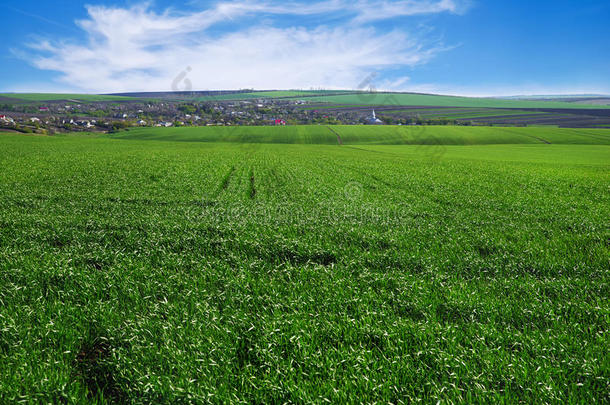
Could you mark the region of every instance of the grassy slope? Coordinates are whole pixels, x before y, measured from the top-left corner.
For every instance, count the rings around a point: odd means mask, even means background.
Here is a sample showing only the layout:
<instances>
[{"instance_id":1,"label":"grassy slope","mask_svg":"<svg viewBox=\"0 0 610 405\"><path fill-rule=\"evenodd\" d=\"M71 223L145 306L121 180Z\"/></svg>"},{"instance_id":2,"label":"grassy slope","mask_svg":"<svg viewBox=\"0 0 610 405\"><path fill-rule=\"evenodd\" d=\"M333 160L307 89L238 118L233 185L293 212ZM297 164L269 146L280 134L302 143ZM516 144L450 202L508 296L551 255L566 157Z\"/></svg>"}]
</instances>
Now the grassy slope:
<instances>
[{"instance_id":1,"label":"grassy slope","mask_svg":"<svg viewBox=\"0 0 610 405\"><path fill-rule=\"evenodd\" d=\"M194 142L223 142L246 143L289 143L312 144L337 144L337 137L327 127L323 126L250 127L201 127L179 128L139 128L111 135L114 138L137 140L152 140Z\"/></svg>"},{"instance_id":2,"label":"grassy slope","mask_svg":"<svg viewBox=\"0 0 610 405\"><path fill-rule=\"evenodd\" d=\"M62 94L40 93L0 93L0 96L13 99L20 101L38 102L43 101L73 100L85 102L106 101L121 101L134 100L130 97L83 94Z\"/></svg>"},{"instance_id":3,"label":"grassy slope","mask_svg":"<svg viewBox=\"0 0 610 405\"><path fill-rule=\"evenodd\" d=\"M291 97L297 98L306 96L306 100L337 104L362 105L391 105L471 107L486 108L572 108L576 109L597 108L610 108L610 106L548 101L512 100L484 98L474 98L402 93L362 93L354 92L348 95L337 95L333 93L343 93L347 91L260 91L256 92L200 97L194 99L198 101L245 100L260 98ZM11 98L22 101L28 101L32 102L62 100L97 101L117 101L134 99L129 97L100 95L72 94L12 93L0 93L1 97Z\"/></svg>"},{"instance_id":4,"label":"grassy slope","mask_svg":"<svg viewBox=\"0 0 610 405\"><path fill-rule=\"evenodd\" d=\"M536 116L541 115L550 116L554 114L536 111L515 110L489 109L471 112L468 108L463 112L448 112L440 110L436 110L428 112L424 112L420 113L416 111L411 111L408 113L415 115L419 115L423 118L434 118L457 119L480 118L494 117L511 116L521 116L525 115L530 116ZM384 112L384 114L388 112Z\"/></svg>"},{"instance_id":5,"label":"grassy slope","mask_svg":"<svg viewBox=\"0 0 610 405\"><path fill-rule=\"evenodd\" d=\"M562 145L403 146L389 145L254 145L109 139L105 137L36 137L1 135L0 150L0 402L118 402L150 403L203 402L366 402L470 402L603 403L608 391L609 266L610 146Z\"/></svg>"},{"instance_id":6,"label":"grassy slope","mask_svg":"<svg viewBox=\"0 0 610 405\"><path fill-rule=\"evenodd\" d=\"M537 143L570 144L610 144L610 131L605 129L512 128L485 127L419 126L287 126L285 127L215 127L193 128L140 128L110 136L114 138L137 140L152 140L198 142L278 143L317 144L338 144L337 133L341 136L343 144L449 144L461 145L480 144L532 144Z\"/></svg>"},{"instance_id":7,"label":"grassy slope","mask_svg":"<svg viewBox=\"0 0 610 405\"><path fill-rule=\"evenodd\" d=\"M255 98L278 97L292 97L297 98L301 97L310 102L321 102L342 105L391 105L414 106L462 107L493 108L561 108L565 109L610 108L610 106L581 104L556 101L522 100L514 100L487 98L478 98L402 93L365 93L354 91L264 91L258 92L196 98L200 101L223 100L246 100ZM332 93L354 93L337 95Z\"/></svg>"},{"instance_id":8,"label":"grassy slope","mask_svg":"<svg viewBox=\"0 0 610 405\"><path fill-rule=\"evenodd\" d=\"M531 144L540 143L563 144L610 144L610 131L593 129L525 128L437 126L394 127L390 126L377 127L359 126L343 126L334 128L340 135L344 144L427 144L460 145L507 144Z\"/></svg>"},{"instance_id":9,"label":"grassy slope","mask_svg":"<svg viewBox=\"0 0 610 405\"><path fill-rule=\"evenodd\" d=\"M591 109L610 108L610 106L590 105L550 101L508 100L503 99L458 97L446 96L414 94L394 93L366 93L364 94L320 96L307 98L308 101L314 101L338 104L379 105L429 106L448 107L513 108L553 108L574 109L593 108Z\"/></svg>"},{"instance_id":10,"label":"grassy slope","mask_svg":"<svg viewBox=\"0 0 610 405\"><path fill-rule=\"evenodd\" d=\"M199 97L195 98L199 101L243 100L271 98L280 98L299 97L317 95L322 95L338 93L344 93L344 91L297 91L293 90L283 91L277 90L279 91L260 91L244 93L233 94L215 95Z\"/></svg>"},{"instance_id":11,"label":"grassy slope","mask_svg":"<svg viewBox=\"0 0 610 405\"><path fill-rule=\"evenodd\" d=\"M264 96L269 97L299 97L317 95L330 95L338 93L345 93L345 91L337 90L324 90L296 91L270 91L256 92L255 94Z\"/></svg>"}]
</instances>

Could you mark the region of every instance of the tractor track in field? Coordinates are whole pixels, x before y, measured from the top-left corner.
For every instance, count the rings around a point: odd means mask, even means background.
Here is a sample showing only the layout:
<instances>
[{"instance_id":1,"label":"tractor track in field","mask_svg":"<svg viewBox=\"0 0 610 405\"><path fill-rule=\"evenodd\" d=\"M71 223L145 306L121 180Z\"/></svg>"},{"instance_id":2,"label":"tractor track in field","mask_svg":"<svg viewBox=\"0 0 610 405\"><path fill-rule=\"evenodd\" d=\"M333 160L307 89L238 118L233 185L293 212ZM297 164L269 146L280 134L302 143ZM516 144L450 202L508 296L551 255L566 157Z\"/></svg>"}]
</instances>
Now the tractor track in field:
<instances>
[{"instance_id":1,"label":"tractor track in field","mask_svg":"<svg viewBox=\"0 0 610 405\"><path fill-rule=\"evenodd\" d=\"M534 135L528 134L522 134L530 138L535 139L545 144L549 145L553 144L551 142L545 139ZM520 133L511 129L506 129L505 131L511 134L519 135L518 134Z\"/></svg>"},{"instance_id":2,"label":"tractor track in field","mask_svg":"<svg viewBox=\"0 0 610 405\"><path fill-rule=\"evenodd\" d=\"M539 137L533 135L529 135L530 137L538 140L546 144L550 145L552 144L551 142Z\"/></svg>"},{"instance_id":3,"label":"tractor track in field","mask_svg":"<svg viewBox=\"0 0 610 405\"><path fill-rule=\"evenodd\" d=\"M374 180L374 182L382 184L387 187L394 189L398 188L399 189L403 189L399 185L391 183L385 180L378 176L374 175L369 172L365 170L355 168L351 166L342 164L335 164L336 166L341 168L347 171L350 171L366 178L370 178Z\"/></svg>"},{"instance_id":4,"label":"tractor track in field","mask_svg":"<svg viewBox=\"0 0 610 405\"><path fill-rule=\"evenodd\" d=\"M343 144L340 134L339 136L339 133L329 126L327 126L327 130L328 129L334 134L337 136L338 143L341 147Z\"/></svg>"},{"instance_id":5,"label":"tractor track in field","mask_svg":"<svg viewBox=\"0 0 610 405\"><path fill-rule=\"evenodd\" d=\"M600 136L588 133L583 133L579 131L574 129L570 129L570 133L576 135L590 139L600 140L605 141L609 138L601 136Z\"/></svg>"},{"instance_id":6,"label":"tractor track in field","mask_svg":"<svg viewBox=\"0 0 610 405\"><path fill-rule=\"evenodd\" d=\"M255 176L254 169L250 169L249 182L249 190L248 194L250 199L253 200L256 198L257 190L256 191Z\"/></svg>"},{"instance_id":7,"label":"tractor track in field","mask_svg":"<svg viewBox=\"0 0 610 405\"><path fill-rule=\"evenodd\" d=\"M222 180L218 190L216 194L219 195L228 189L229 186L232 178L235 173L237 167L233 166L232 166Z\"/></svg>"},{"instance_id":8,"label":"tractor track in field","mask_svg":"<svg viewBox=\"0 0 610 405\"><path fill-rule=\"evenodd\" d=\"M380 151L372 150L354 146L349 145L351 146L347 146L347 148L353 149L355 150L362 151L370 153L380 154L387 155L392 155L399 156L399 155L392 153Z\"/></svg>"}]
</instances>

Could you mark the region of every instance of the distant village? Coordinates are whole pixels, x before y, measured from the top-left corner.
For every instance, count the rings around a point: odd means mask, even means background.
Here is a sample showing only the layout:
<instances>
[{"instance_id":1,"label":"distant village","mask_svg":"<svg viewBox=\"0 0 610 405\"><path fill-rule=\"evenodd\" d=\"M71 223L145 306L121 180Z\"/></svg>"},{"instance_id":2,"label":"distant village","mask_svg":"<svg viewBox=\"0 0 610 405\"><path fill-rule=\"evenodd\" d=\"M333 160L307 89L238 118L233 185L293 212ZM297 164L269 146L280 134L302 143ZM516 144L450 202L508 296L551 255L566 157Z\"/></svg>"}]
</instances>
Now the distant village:
<instances>
[{"instance_id":1,"label":"distant village","mask_svg":"<svg viewBox=\"0 0 610 405\"><path fill-rule=\"evenodd\" d=\"M163 100L107 102L109 101L80 103L67 101L23 104L0 104L0 129L29 133L50 134L72 132L111 132L133 127L231 126L326 125L342 125L426 124L413 119L397 119L389 116L377 115L373 109L345 110L325 110L321 105L301 100L289 100L265 98L259 99L236 101L212 101L198 102Z\"/></svg>"}]
</instances>

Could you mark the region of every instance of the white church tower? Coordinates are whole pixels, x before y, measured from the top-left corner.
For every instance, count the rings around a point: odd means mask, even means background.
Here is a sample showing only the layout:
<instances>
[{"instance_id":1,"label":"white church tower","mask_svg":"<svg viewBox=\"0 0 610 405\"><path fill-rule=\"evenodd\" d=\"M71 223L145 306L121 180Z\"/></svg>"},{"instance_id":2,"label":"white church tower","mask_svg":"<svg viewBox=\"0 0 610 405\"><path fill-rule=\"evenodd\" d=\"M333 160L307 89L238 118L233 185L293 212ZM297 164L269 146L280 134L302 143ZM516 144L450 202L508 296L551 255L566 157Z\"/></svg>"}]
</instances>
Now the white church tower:
<instances>
[{"instance_id":1,"label":"white church tower","mask_svg":"<svg viewBox=\"0 0 610 405\"><path fill-rule=\"evenodd\" d=\"M369 126L370 125L382 125L383 123L381 120L376 117L376 114L374 109L372 110L372 114L368 119Z\"/></svg>"}]
</instances>

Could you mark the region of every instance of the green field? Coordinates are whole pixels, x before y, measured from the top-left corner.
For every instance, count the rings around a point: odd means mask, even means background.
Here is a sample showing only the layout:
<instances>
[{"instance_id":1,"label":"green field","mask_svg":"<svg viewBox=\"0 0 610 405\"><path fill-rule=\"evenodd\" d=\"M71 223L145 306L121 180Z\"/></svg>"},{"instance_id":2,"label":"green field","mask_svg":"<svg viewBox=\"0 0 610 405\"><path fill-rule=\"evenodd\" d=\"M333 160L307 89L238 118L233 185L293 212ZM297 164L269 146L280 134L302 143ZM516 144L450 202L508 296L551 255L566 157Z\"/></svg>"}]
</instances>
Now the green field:
<instances>
[{"instance_id":1,"label":"green field","mask_svg":"<svg viewBox=\"0 0 610 405\"><path fill-rule=\"evenodd\" d=\"M494 109L463 109L463 111L451 109L447 112L446 109L440 109L424 110L415 109L411 110L383 111L383 114L404 115L412 117L419 117L425 119L442 119L459 120L496 117L521 116L528 116L545 115L547 116L551 113L548 113L537 111Z\"/></svg>"},{"instance_id":2,"label":"green field","mask_svg":"<svg viewBox=\"0 0 610 405\"><path fill-rule=\"evenodd\" d=\"M0 93L0 97L12 99L16 101L27 102L61 101L91 102L104 101L128 101L134 99L130 97L102 95L82 94L64 94L42 93Z\"/></svg>"},{"instance_id":3,"label":"green field","mask_svg":"<svg viewBox=\"0 0 610 405\"><path fill-rule=\"evenodd\" d=\"M309 97L305 100L312 102L321 102L334 104L381 105L422 106L451 107L486 108L552 108L575 109L601 109L610 108L610 106L592 105L554 101L512 100L489 98L478 98L432 95L405 93L356 93L349 95L330 95Z\"/></svg>"},{"instance_id":4,"label":"green field","mask_svg":"<svg viewBox=\"0 0 610 405\"><path fill-rule=\"evenodd\" d=\"M485 98L465 97L410 93L394 93L330 90L321 90L319 91L256 91L252 92L198 97L197 101L245 100L264 98L286 98L301 99L311 102L317 102L328 103L332 105L360 106L375 105L424 106L475 108L551 108L574 109L601 109L610 108L609 106L594 104L592 105L559 101L527 100L517 100L493 98Z\"/></svg>"},{"instance_id":5,"label":"green field","mask_svg":"<svg viewBox=\"0 0 610 405\"><path fill-rule=\"evenodd\" d=\"M136 140L154 140L159 141L224 143L315 144L338 145L338 134L344 145L380 144L395 145L478 145L501 144L595 144L610 145L610 131L602 129L519 128L438 126L382 126L373 128L369 126L289 126L267 127L224 127L139 128L111 135L113 139Z\"/></svg>"},{"instance_id":6,"label":"green field","mask_svg":"<svg viewBox=\"0 0 610 405\"><path fill-rule=\"evenodd\" d=\"M392 93L333 90L276 90L274 91L257 91L214 95L197 97L187 96L176 96L187 101L209 102L216 101L234 101L273 98L301 99L311 102L317 102L350 106L385 105L447 107L476 108L552 108L575 109L605 109L610 107L606 105L592 105L555 101L521 100L515 100L488 98L479 98L433 95L410 93ZM20 102L69 101L83 102L110 101L122 101L137 100L139 98L111 95L72 94L33 93L0 93L0 97L11 99Z\"/></svg>"},{"instance_id":7,"label":"green field","mask_svg":"<svg viewBox=\"0 0 610 405\"><path fill-rule=\"evenodd\" d=\"M313 127L144 129L109 135L31 136L0 133L0 403L413 403L605 403L610 389L610 287L610 130L565 130L542 128L401 127Z\"/></svg>"},{"instance_id":8,"label":"green field","mask_svg":"<svg viewBox=\"0 0 610 405\"><path fill-rule=\"evenodd\" d=\"M331 95L337 93L345 93L345 91L333 91L329 90L309 91L287 90L288 91L278 90L272 91L259 91L239 93L224 94L196 97L196 101L209 101L238 100L263 99L268 98L280 98L303 97L322 95Z\"/></svg>"},{"instance_id":9,"label":"green field","mask_svg":"<svg viewBox=\"0 0 610 405\"><path fill-rule=\"evenodd\" d=\"M516 100L493 98L483 98L448 96L411 93L391 93L331 90L325 91L261 91L197 97L197 101L246 100L264 98L286 98L301 99L311 102L328 103L332 105L358 106L379 105L422 106L476 108L552 108L575 109L589 109L610 108L610 106L598 105L591 105L558 101L524 100Z\"/></svg>"}]
</instances>

